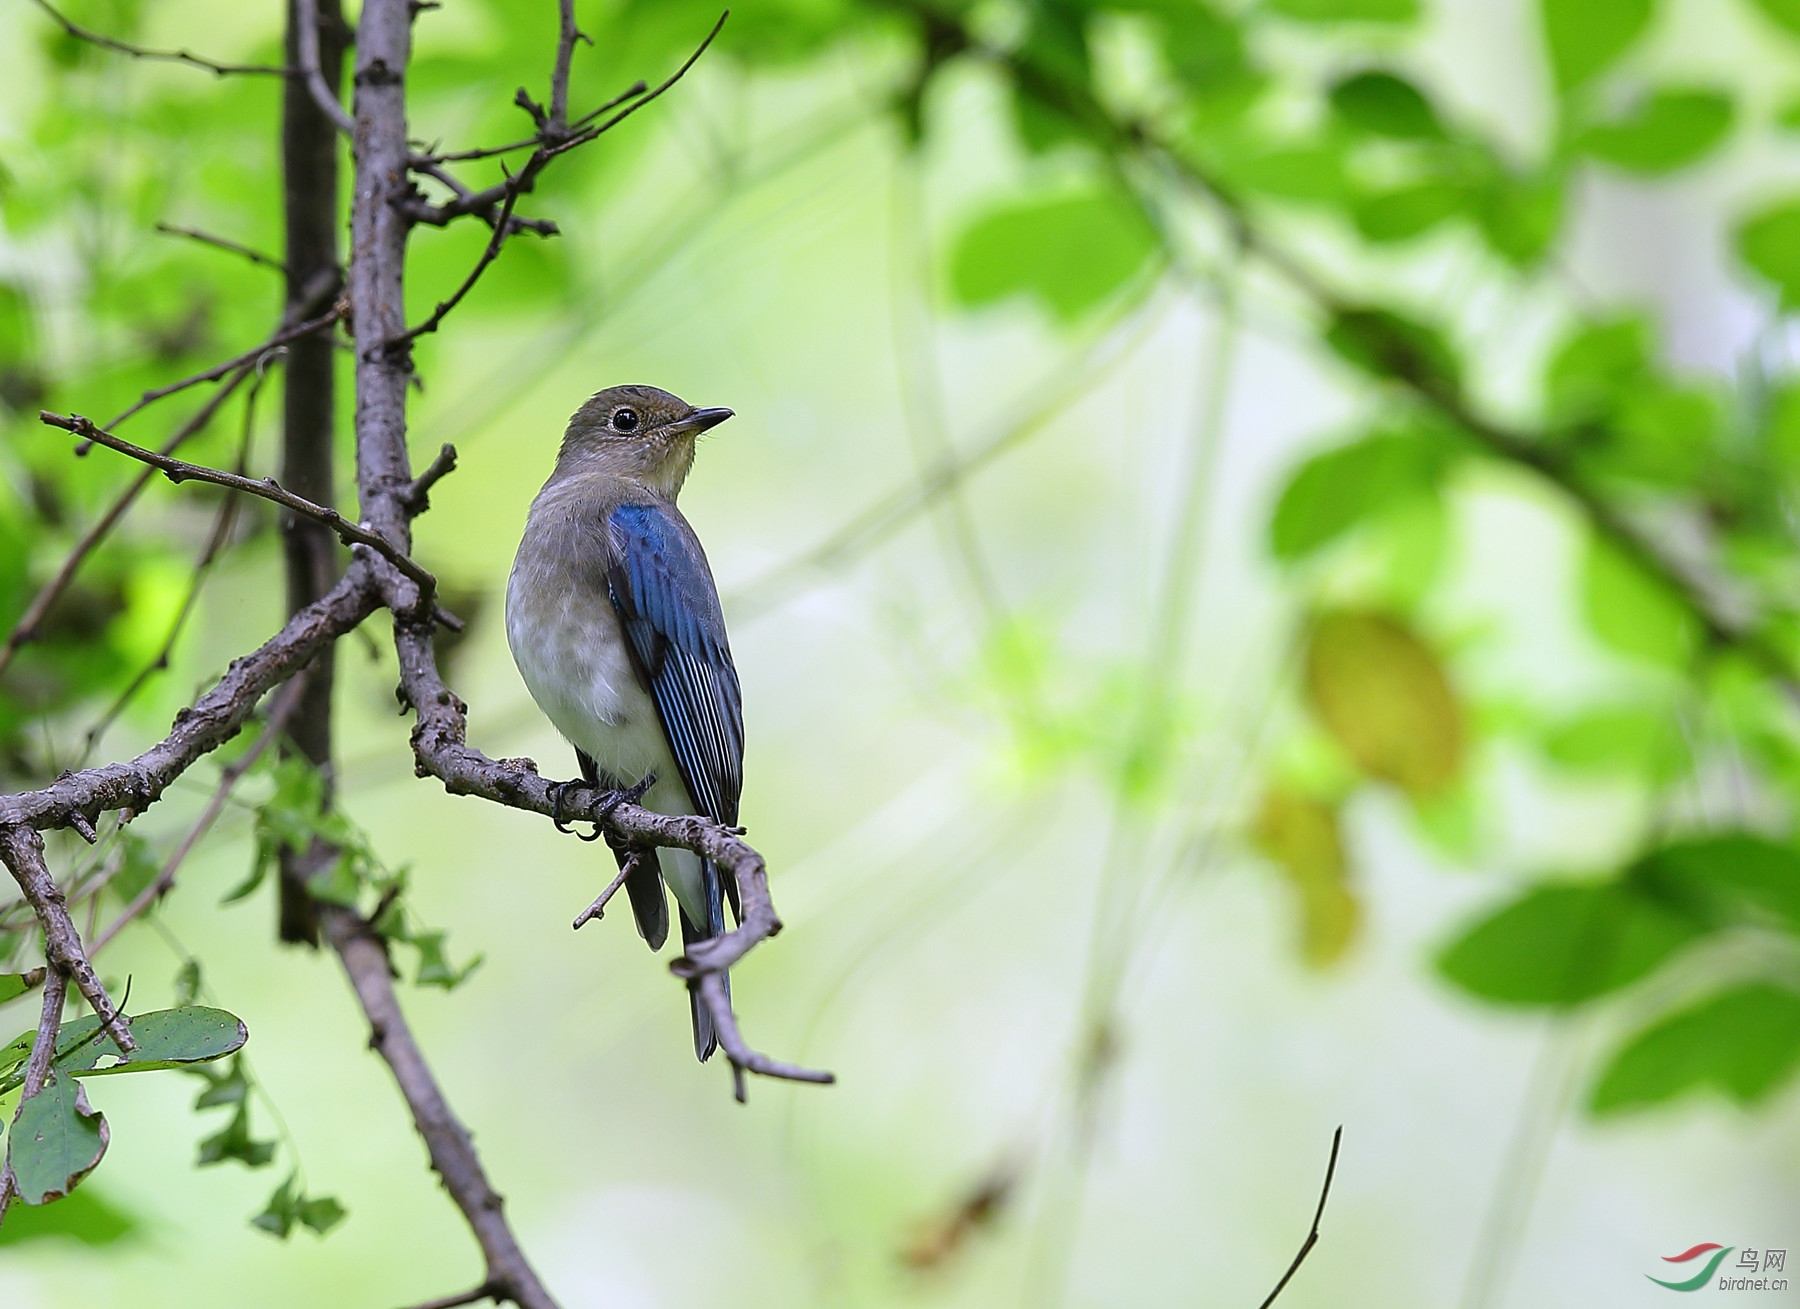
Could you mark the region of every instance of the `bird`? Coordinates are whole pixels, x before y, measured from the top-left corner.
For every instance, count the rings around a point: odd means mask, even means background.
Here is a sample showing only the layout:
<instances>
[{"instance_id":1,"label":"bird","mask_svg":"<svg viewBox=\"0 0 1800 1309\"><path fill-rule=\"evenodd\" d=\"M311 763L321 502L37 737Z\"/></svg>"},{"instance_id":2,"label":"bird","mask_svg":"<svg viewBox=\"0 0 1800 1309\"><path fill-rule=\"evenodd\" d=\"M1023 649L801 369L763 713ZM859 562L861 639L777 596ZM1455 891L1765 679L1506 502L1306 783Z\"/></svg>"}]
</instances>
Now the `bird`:
<instances>
[{"instance_id":1,"label":"bird","mask_svg":"<svg viewBox=\"0 0 1800 1309\"><path fill-rule=\"evenodd\" d=\"M513 659L535 703L575 750L582 777L592 787L639 794L643 806L666 815L698 814L725 826L736 826L742 787L744 740L741 692L714 577L699 538L675 503L695 459L696 438L734 415L729 408L698 408L652 385L620 385L600 391L579 407L567 425L553 471L531 504L506 590L505 627ZM723 933L723 895L738 913L735 884L722 887L718 866L685 850L664 847L650 857L615 847L637 928L652 952L662 947L670 924L664 884L673 890L686 948ZM717 1047L717 1033L697 989L689 983L695 1054L704 1062ZM561 827L559 790L553 817Z\"/></svg>"}]
</instances>

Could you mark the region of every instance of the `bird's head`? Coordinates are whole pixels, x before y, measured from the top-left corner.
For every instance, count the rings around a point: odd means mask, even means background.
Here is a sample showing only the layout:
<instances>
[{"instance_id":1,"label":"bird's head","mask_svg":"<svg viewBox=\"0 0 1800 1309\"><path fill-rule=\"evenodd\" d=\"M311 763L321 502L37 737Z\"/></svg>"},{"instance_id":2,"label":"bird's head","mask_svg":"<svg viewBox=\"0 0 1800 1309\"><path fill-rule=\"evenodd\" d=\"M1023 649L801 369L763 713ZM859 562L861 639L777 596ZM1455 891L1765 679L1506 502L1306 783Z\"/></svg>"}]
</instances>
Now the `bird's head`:
<instances>
[{"instance_id":1,"label":"bird's head","mask_svg":"<svg viewBox=\"0 0 1800 1309\"><path fill-rule=\"evenodd\" d=\"M559 471L589 468L638 481L673 499L692 466L697 436L734 415L728 408L696 408L667 391L644 385L621 385L603 390L584 403L570 420L558 458Z\"/></svg>"}]
</instances>

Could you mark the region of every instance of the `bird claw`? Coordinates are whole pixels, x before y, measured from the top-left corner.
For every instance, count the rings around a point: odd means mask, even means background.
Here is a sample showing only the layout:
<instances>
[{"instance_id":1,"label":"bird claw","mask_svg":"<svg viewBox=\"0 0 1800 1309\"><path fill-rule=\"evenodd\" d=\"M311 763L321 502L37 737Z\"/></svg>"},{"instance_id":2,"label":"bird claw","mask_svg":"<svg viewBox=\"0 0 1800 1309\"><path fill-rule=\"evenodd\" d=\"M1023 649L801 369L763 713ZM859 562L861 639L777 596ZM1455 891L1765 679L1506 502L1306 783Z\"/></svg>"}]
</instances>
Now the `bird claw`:
<instances>
[{"instance_id":1,"label":"bird claw","mask_svg":"<svg viewBox=\"0 0 1800 1309\"><path fill-rule=\"evenodd\" d=\"M564 834L574 834L582 841L589 842L599 839L602 834L597 823L592 834L588 835L577 832L563 820L562 812L568 790L573 787L579 787L587 785L584 781L576 778L550 785L549 792L552 803L551 817L555 830Z\"/></svg>"}]
</instances>

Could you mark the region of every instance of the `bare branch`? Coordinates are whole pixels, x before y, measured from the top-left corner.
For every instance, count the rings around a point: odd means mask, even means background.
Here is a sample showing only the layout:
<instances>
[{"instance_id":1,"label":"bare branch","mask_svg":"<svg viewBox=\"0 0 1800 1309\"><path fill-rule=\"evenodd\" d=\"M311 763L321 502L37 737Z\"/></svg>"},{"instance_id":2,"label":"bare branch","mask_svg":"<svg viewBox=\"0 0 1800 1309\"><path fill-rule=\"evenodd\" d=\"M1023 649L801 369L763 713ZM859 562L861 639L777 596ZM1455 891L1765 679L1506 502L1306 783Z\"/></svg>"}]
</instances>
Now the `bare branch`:
<instances>
[{"instance_id":1,"label":"bare branch","mask_svg":"<svg viewBox=\"0 0 1800 1309\"><path fill-rule=\"evenodd\" d=\"M497 1289L485 1282L469 1290L427 1301L411 1307L411 1309L450 1309L484 1300L497 1298Z\"/></svg>"},{"instance_id":2,"label":"bare branch","mask_svg":"<svg viewBox=\"0 0 1800 1309\"><path fill-rule=\"evenodd\" d=\"M183 461L134 444L100 428L85 417L40 411L40 421L148 464L162 472L173 483L195 480L254 495L330 527L347 546L362 546L382 556L418 587L417 606L429 609L435 595L436 579L407 555L378 534L351 522L335 510L319 506L282 488L273 478L255 479Z\"/></svg>"},{"instance_id":3,"label":"bare branch","mask_svg":"<svg viewBox=\"0 0 1800 1309\"><path fill-rule=\"evenodd\" d=\"M126 487L76 544L60 565L57 572L37 593L0 647L0 674L8 667L20 648L38 638L40 626L88 556L111 532L149 482L153 471L148 469ZM165 442L159 453L169 455L206 426L223 403L248 376L248 369L241 369Z\"/></svg>"},{"instance_id":4,"label":"bare branch","mask_svg":"<svg viewBox=\"0 0 1800 1309\"><path fill-rule=\"evenodd\" d=\"M198 56L186 50L164 51L144 48L111 38L75 24L45 0L35 0L37 6L74 38L136 58L154 61L177 62L208 71L218 76L237 74L285 76L291 71L281 66L232 64L224 63Z\"/></svg>"},{"instance_id":5,"label":"bare branch","mask_svg":"<svg viewBox=\"0 0 1800 1309\"><path fill-rule=\"evenodd\" d=\"M436 1303L457 1304L484 1297L512 1301L524 1309L556 1309L556 1303L538 1280L504 1217L502 1197L494 1190L473 1147L469 1133L450 1108L410 1030L394 990L386 946L365 921L341 906L321 905L322 933L338 955L371 1029L370 1045L388 1065L412 1115L415 1128L427 1148L432 1168L473 1232L485 1258L487 1274L477 1295Z\"/></svg>"},{"instance_id":6,"label":"bare branch","mask_svg":"<svg viewBox=\"0 0 1800 1309\"><path fill-rule=\"evenodd\" d=\"M271 707L265 727L246 752L222 770L219 782L206 807L175 848L154 880L135 896L93 941L89 956L97 955L126 927L172 888L178 871L192 849L217 820L237 783L283 733L288 717L300 700L306 686L307 670L302 670L282 688Z\"/></svg>"},{"instance_id":7,"label":"bare branch","mask_svg":"<svg viewBox=\"0 0 1800 1309\"><path fill-rule=\"evenodd\" d=\"M1341 1124L1334 1132L1327 1168L1321 1192L1310 1229L1300 1248L1279 1281L1258 1309L1268 1309L1283 1291L1318 1241L1320 1224L1329 1195L1339 1154L1343 1129Z\"/></svg>"},{"instance_id":8,"label":"bare branch","mask_svg":"<svg viewBox=\"0 0 1800 1309\"><path fill-rule=\"evenodd\" d=\"M553 155L575 147L604 133L658 98L681 80L705 52L722 29L730 14L730 9L725 9L708 34L677 70L647 94L620 110L597 127L590 128L553 148L549 153ZM606 106L601 106L572 125L579 128L606 112Z\"/></svg>"},{"instance_id":9,"label":"bare branch","mask_svg":"<svg viewBox=\"0 0 1800 1309\"><path fill-rule=\"evenodd\" d=\"M424 172L462 192L468 191L441 171L434 171L434 166L445 163L475 161L533 148L542 143L540 137L534 136L503 145L452 152L433 150L412 157L408 164L416 171ZM628 101L646 93L649 84L639 80L586 115L579 121L584 123Z\"/></svg>"},{"instance_id":10,"label":"bare branch","mask_svg":"<svg viewBox=\"0 0 1800 1309\"><path fill-rule=\"evenodd\" d=\"M122 1053L137 1049L126 1020L122 1017L95 972L67 910L64 894L45 864L43 839L36 829L19 823L0 828L0 859L4 861L36 915L43 930L46 963L51 970L71 979Z\"/></svg>"},{"instance_id":11,"label":"bare branch","mask_svg":"<svg viewBox=\"0 0 1800 1309\"><path fill-rule=\"evenodd\" d=\"M308 90L320 111L346 136L354 136L354 122L326 81L321 68L317 0L297 0L295 9L301 74L305 79Z\"/></svg>"},{"instance_id":12,"label":"bare branch","mask_svg":"<svg viewBox=\"0 0 1800 1309\"><path fill-rule=\"evenodd\" d=\"M444 443L430 465L410 483L402 496L403 505L409 515L416 516L429 508L429 493L436 483L456 468L457 452L452 444Z\"/></svg>"},{"instance_id":13,"label":"bare branch","mask_svg":"<svg viewBox=\"0 0 1800 1309\"><path fill-rule=\"evenodd\" d=\"M288 271L286 264L279 260L238 243L197 229L159 222L154 224L154 230L160 233L184 237L200 243L237 254L253 263L271 268L284 274Z\"/></svg>"},{"instance_id":14,"label":"bare branch","mask_svg":"<svg viewBox=\"0 0 1800 1309\"><path fill-rule=\"evenodd\" d=\"M577 26L574 11L574 0L558 0L559 14L559 35L551 82L551 91L546 128L551 134L560 134L566 130L569 80L574 46L578 40L593 43Z\"/></svg>"},{"instance_id":15,"label":"bare branch","mask_svg":"<svg viewBox=\"0 0 1800 1309\"><path fill-rule=\"evenodd\" d=\"M366 564L355 565L325 598L294 615L276 636L254 651L233 661L223 678L190 706L177 713L171 734L134 759L70 773L37 790L0 796L0 827L23 825L41 829L71 826L72 815L127 808L140 813L156 802L166 788L198 759L236 735L263 694L307 665L325 646L350 632L381 604Z\"/></svg>"}]
</instances>

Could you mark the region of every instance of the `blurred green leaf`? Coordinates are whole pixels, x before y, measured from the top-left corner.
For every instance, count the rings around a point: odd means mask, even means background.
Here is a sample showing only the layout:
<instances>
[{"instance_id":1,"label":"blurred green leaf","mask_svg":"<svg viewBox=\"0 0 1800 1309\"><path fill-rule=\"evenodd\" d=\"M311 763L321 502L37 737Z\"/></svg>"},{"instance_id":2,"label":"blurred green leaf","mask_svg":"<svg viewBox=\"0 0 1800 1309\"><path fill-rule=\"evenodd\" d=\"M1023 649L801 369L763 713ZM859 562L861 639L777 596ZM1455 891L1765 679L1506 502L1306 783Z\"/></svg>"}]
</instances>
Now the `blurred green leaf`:
<instances>
[{"instance_id":1,"label":"blurred green leaf","mask_svg":"<svg viewBox=\"0 0 1800 1309\"><path fill-rule=\"evenodd\" d=\"M1725 418L1715 397L1704 389L1679 387L1655 380L1632 389L1625 395L1615 417L1612 439L1583 463L1590 470L1689 491L1702 482L1707 471L1719 455L1715 446Z\"/></svg>"},{"instance_id":2,"label":"blurred green leaf","mask_svg":"<svg viewBox=\"0 0 1800 1309\"><path fill-rule=\"evenodd\" d=\"M1650 371L1653 344L1650 325L1644 318L1635 315L1579 325L1555 352L1546 368L1545 385L1546 408L1553 423L1566 424L1590 421L1612 413Z\"/></svg>"},{"instance_id":3,"label":"blurred green leaf","mask_svg":"<svg viewBox=\"0 0 1800 1309\"><path fill-rule=\"evenodd\" d=\"M1621 707L1597 707L1555 724L1544 732L1541 745L1548 760L1573 772L1627 772L1641 774L1654 781L1668 781L1687 763L1684 743L1670 712L1649 708Z\"/></svg>"},{"instance_id":4,"label":"blurred green leaf","mask_svg":"<svg viewBox=\"0 0 1800 1309\"><path fill-rule=\"evenodd\" d=\"M1763 1099L1790 1077L1800 1060L1800 994L1781 986L1756 982L1729 990L1662 1020L1637 1034L1615 1055L1592 1092L1590 1107L1595 1114L1617 1113L1660 1103L1691 1091L1712 1088L1747 1106Z\"/></svg>"},{"instance_id":5,"label":"blurred green leaf","mask_svg":"<svg viewBox=\"0 0 1800 1309\"><path fill-rule=\"evenodd\" d=\"M483 961L483 956L477 955L459 968L450 963L445 951L446 931L437 930L415 934L407 939L419 952L419 963L413 984L421 986L438 986L445 990L452 990L466 980Z\"/></svg>"},{"instance_id":6,"label":"blurred green leaf","mask_svg":"<svg viewBox=\"0 0 1800 1309\"><path fill-rule=\"evenodd\" d=\"M1686 667L1698 646L1700 631L1695 616L1677 592L1612 543L1596 536L1590 541L1585 560L1581 585L1583 612L1589 628L1606 645L1620 653L1667 666Z\"/></svg>"},{"instance_id":7,"label":"blurred green leaf","mask_svg":"<svg viewBox=\"0 0 1800 1309\"><path fill-rule=\"evenodd\" d=\"M1800 849L1754 833L1733 832L1671 842L1643 857L1628 871L1632 881L1699 920L1721 925L1761 924L1800 934Z\"/></svg>"},{"instance_id":8,"label":"blurred green leaf","mask_svg":"<svg viewBox=\"0 0 1800 1309\"><path fill-rule=\"evenodd\" d=\"M1693 164L1712 152L1729 134L1734 114L1732 97L1719 91L1658 89L1622 118L1590 126L1576 137L1575 146L1580 151L1628 171L1653 176L1672 172Z\"/></svg>"},{"instance_id":9,"label":"blurred green leaf","mask_svg":"<svg viewBox=\"0 0 1800 1309\"><path fill-rule=\"evenodd\" d=\"M1437 114L1423 93L1409 81L1391 72L1371 70L1355 74L1334 83L1328 94L1330 104L1340 119L1351 127L1379 136L1415 140L1444 140L1446 134Z\"/></svg>"},{"instance_id":10,"label":"blurred green leaf","mask_svg":"<svg viewBox=\"0 0 1800 1309\"><path fill-rule=\"evenodd\" d=\"M252 1169L263 1167L272 1161L276 1147L275 1141L253 1139L251 1130L248 1099L238 1099L235 1104L232 1116L223 1129L199 1141L196 1166L204 1167L234 1159Z\"/></svg>"},{"instance_id":11,"label":"blurred green leaf","mask_svg":"<svg viewBox=\"0 0 1800 1309\"><path fill-rule=\"evenodd\" d=\"M1653 0L1541 0L1541 14L1552 71L1557 88L1565 94L1596 77L1616 62L1644 33L1653 15Z\"/></svg>"},{"instance_id":12,"label":"blurred green leaf","mask_svg":"<svg viewBox=\"0 0 1800 1309\"><path fill-rule=\"evenodd\" d=\"M1342 202L1349 192L1341 151L1329 142L1308 145L1246 148L1228 153L1217 167L1226 180L1242 188L1279 199L1296 202L1334 205Z\"/></svg>"},{"instance_id":13,"label":"blurred green leaf","mask_svg":"<svg viewBox=\"0 0 1800 1309\"><path fill-rule=\"evenodd\" d=\"M1266 7L1272 12L1297 20L1321 23L1347 22L1406 23L1413 21L1419 14L1418 0L1267 0Z\"/></svg>"},{"instance_id":14,"label":"blurred green leaf","mask_svg":"<svg viewBox=\"0 0 1800 1309\"><path fill-rule=\"evenodd\" d=\"M286 1239L296 1225L303 1225L321 1236L344 1219L347 1211L332 1197L307 1197L298 1188L298 1173L292 1173L274 1191L264 1211L251 1219L251 1225L280 1239Z\"/></svg>"},{"instance_id":15,"label":"blurred green leaf","mask_svg":"<svg viewBox=\"0 0 1800 1309\"><path fill-rule=\"evenodd\" d=\"M1428 795L1445 789L1460 769L1464 744L1462 708L1437 657L1411 629L1386 614L1342 609L1320 615L1312 625L1305 658L1305 687L1312 711L1352 759L1370 776L1394 782L1415 795Z\"/></svg>"},{"instance_id":16,"label":"blurred green leaf","mask_svg":"<svg viewBox=\"0 0 1800 1309\"><path fill-rule=\"evenodd\" d=\"M1704 931L1699 924L1617 880L1598 884L1542 886L1532 890L1474 924L1439 954L1438 967L1447 979L1474 995L1507 1004L1568 1007L1613 991L1640 979Z\"/></svg>"},{"instance_id":17,"label":"blurred green leaf","mask_svg":"<svg viewBox=\"0 0 1800 1309\"><path fill-rule=\"evenodd\" d=\"M1779 291L1782 308L1790 311L1800 307L1800 200L1789 199L1764 208L1744 220L1737 229L1736 242L1739 257L1752 269L1774 284Z\"/></svg>"},{"instance_id":18,"label":"blurred green leaf","mask_svg":"<svg viewBox=\"0 0 1800 1309\"><path fill-rule=\"evenodd\" d=\"M1358 524L1409 497L1433 492L1444 456L1419 432L1378 432L1308 459L1292 474L1277 503L1271 525L1271 547L1276 558L1287 562L1302 559Z\"/></svg>"},{"instance_id":19,"label":"blurred green leaf","mask_svg":"<svg viewBox=\"0 0 1800 1309\"><path fill-rule=\"evenodd\" d=\"M1800 96L1788 100L1776 110L1773 122L1775 126L1787 131L1800 131Z\"/></svg>"},{"instance_id":20,"label":"blurred green leaf","mask_svg":"<svg viewBox=\"0 0 1800 1309\"><path fill-rule=\"evenodd\" d=\"M195 1002L201 988L201 966L198 959L190 958L182 963L176 975L174 986L174 1007L178 1009L191 1005Z\"/></svg>"},{"instance_id":21,"label":"blurred green leaf","mask_svg":"<svg viewBox=\"0 0 1800 1309\"><path fill-rule=\"evenodd\" d=\"M951 282L958 301L976 307L1022 293L1036 298L1064 322L1074 321L1118 292L1151 262L1160 246L1154 230L1131 199L1108 187L1041 199L1024 200L1000 206L973 222L959 238L951 259Z\"/></svg>"},{"instance_id":22,"label":"blurred green leaf","mask_svg":"<svg viewBox=\"0 0 1800 1309\"><path fill-rule=\"evenodd\" d=\"M104 1154L110 1135L104 1116L89 1108L78 1081L52 1073L39 1093L22 1101L8 1143L7 1160L13 1171L17 1193L26 1205L38 1205L67 1196L96 1165Z\"/></svg>"},{"instance_id":23,"label":"blurred green leaf","mask_svg":"<svg viewBox=\"0 0 1800 1309\"><path fill-rule=\"evenodd\" d=\"M109 889L122 901L128 903L150 885L160 873L160 862L150 844L128 828L117 834L122 846L120 867L109 883Z\"/></svg>"},{"instance_id":24,"label":"blurred green leaf","mask_svg":"<svg viewBox=\"0 0 1800 1309\"><path fill-rule=\"evenodd\" d=\"M26 993L30 989L24 974L0 974L0 1003L4 1003ZM0 1066L3 1066L4 1056L0 1056Z\"/></svg>"},{"instance_id":25,"label":"blurred green leaf","mask_svg":"<svg viewBox=\"0 0 1800 1309\"><path fill-rule=\"evenodd\" d=\"M234 1055L223 1073L201 1064L185 1070L205 1080L206 1087L195 1100L193 1107L196 1111L208 1108L240 1104L247 1099L250 1088L241 1057Z\"/></svg>"},{"instance_id":26,"label":"blurred green leaf","mask_svg":"<svg viewBox=\"0 0 1800 1309\"><path fill-rule=\"evenodd\" d=\"M0 1247L64 1237L87 1247L102 1247L125 1241L138 1234L140 1223L135 1216L109 1201L91 1185L80 1187L59 1202L38 1206L20 1205L9 1210L0 1229Z\"/></svg>"},{"instance_id":27,"label":"blurred green leaf","mask_svg":"<svg viewBox=\"0 0 1800 1309\"><path fill-rule=\"evenodd\" d=\"M1352 308L1339 311L1326 332L1326 340L1333 350L1349 362L1377 376L1398 379L1435 391L1454 391L1459 386L1460 369L1454 352L1440 332L1431 326L1389 310L1373 308Z\"/></svg>"},{"instance_id":28,"label":"blurred green leaf","mask_svg":"<svg viewBox=\"0 0 1800 1309\"><path fill-rule=\"evenodd\" d=\"M1353 943L1361 918L1360 906L1348 884L1348 865L1339 831L1339 812L1332 806L1278 785L1266 792L1252 832L1258 847L1283 870L1301 899L1302 957L1313 967L1324 967L1340 959Z\"/></svg>"},{"instance_id":29,"label":"blurred green leaf","mask_svg":"<svg viewBox=\"0 0 1800 1309\"><path fill-rule=\"evenodd\" d=\"M1355 225L1364 239L1377 244L1398 243L1422 235L1463 211L1469 196L1463 188L1442 182L1426 181L1358 197L1352 211Z\"/></svg>"},{"instance_id":30,"label":"blurred green leaf","mask_svg":"<svg viewBox=\"0 0 1800 1309\"><path fill-rule=\"evenodd\" d=\"M1800 36L1800 0L1751 0L1769 19L1792 35Z\"/></svg>"},{"instance_id":31,"label":"blurred green leaf","mask_svg":"<svg viewBox=\"0 0 1800 1309\"><path fill-rule=\"evenodd\" d=\"M1478 189L1469 209L1493 251L1520 269L1532 267L1543 257L1555 239L1562 222L1565 193L1564 180L1560 172L1552 171L1537 175L1520 176L1501 169Z\"/></svg>"}]
</instances>

